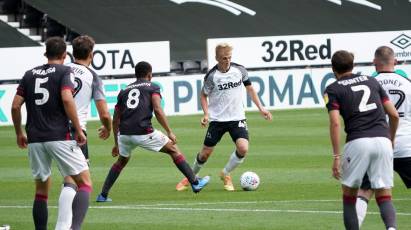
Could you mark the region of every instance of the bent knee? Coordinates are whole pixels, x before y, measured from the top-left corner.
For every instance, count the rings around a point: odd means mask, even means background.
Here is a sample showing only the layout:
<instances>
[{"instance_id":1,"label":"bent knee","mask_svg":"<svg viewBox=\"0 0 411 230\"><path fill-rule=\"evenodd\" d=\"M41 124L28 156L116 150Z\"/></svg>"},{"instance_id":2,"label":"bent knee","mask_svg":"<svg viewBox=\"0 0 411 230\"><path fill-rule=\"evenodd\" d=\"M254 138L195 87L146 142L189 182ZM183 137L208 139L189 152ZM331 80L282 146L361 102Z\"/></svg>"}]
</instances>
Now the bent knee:
<instances>
[{"instance_id":1,"label":"bent knee","mask_svg":"<svg viewBox=\"0 0 411 230\"><path fill-rule=\"evenodd\" d=\"M241 157L245 157L247 155L248 151L248 146L238 146L236 150L238 155L243 156Z\"/></svg>"}]
</instances>

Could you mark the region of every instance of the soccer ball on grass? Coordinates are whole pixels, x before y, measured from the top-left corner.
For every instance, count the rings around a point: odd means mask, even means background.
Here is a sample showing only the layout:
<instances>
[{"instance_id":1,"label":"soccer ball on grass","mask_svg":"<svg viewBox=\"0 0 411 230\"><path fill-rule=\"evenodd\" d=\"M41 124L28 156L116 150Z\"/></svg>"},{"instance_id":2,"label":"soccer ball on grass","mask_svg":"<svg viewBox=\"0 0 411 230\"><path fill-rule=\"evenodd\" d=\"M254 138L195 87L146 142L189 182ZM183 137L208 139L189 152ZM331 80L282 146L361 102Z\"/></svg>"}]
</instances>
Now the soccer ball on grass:
<instances>
[{"instance_id":1,"label":"soccer ball on grass","mask_svg":"<svg viewBox=\"0 0 411 230\"><path fill-rule=\"evenodd\" d=\"M260 179L258 175L254 172L248 171L242 174L240 178L240 183L243 190L248 191L253 191L257 189L260 183Z\"/></svg>"}]
</instances>

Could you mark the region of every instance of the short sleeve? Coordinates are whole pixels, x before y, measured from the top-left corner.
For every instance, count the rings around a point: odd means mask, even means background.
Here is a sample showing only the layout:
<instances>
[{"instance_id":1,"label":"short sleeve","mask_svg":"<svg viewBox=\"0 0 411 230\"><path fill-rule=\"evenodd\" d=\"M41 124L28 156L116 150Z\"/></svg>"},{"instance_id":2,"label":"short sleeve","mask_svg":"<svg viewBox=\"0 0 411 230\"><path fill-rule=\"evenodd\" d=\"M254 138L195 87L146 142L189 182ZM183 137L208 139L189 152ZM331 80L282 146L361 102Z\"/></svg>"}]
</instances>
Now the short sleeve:
<instances>
[{"instance_id":1,"label":"short sleeve","mask_svg":"<svg viewBox=\"0 0 411 230\"><path fill-rule=\"evenodd\" d=\"M122 95L124 91L122 90L121 90L118 95L117 98L117 102L115 106L115 110L118 111L122 110L121 109L122 103Z\"/></svg>"},{"instance_id":2,"label":"short sleeve","mask_svg":"<svg viewBox=\"0 0 411 230\"><path fill-rule=\"evenodd\" d=\"M61 85L60 86L61 90L68 89L72 90L73 92L74 88L73 80L74 78L74 73L73 73L71 68L69 67L63 66L65 67L63 71L63 76L61 81Z\"/></svg>"},{"instance_id":3,"label":"short sleeve","mask_svg":"<svg viewBox=\"0 0 411 230\"><path fill-rule=\"evenodd\" d=\"M92 90L92 97L95 101L100 100L105 100L105 96L103 88L103 83L99 76L97 74L93 73Z\"/></svg>"},{"instance_id":4,"label":"short sleeve","mask_svg":"<svg viewBox=\"0 0 411 230\"><path fill-rule=\"evenodd\" d=\"M251 82L248 76L248 72L245 68L244 66L239 65L238 68L240 70L242 77L242 81L245 87L246 86L251 85Z\"/></svg>"},{"instance_id":5,"label":"short sleeve","mask_svg":"<svg viewBox=\"0 0 411 230\"><path fill-rule=\"evenodd\" d=\"M159 95L161 99L161 89L157 84L153 83L152 84L152 95Z\"/></svg>"},{"instance_id":6,"label":"short sleeve","mask_svg":"<svg viewBox=\"0 0 411 230\"><path fill-rule=\"evenodd\" d=\"M20 81L18 86L17 88L16 95L18 95L24 98L25 96L25 75Z\"/></svg>"},{"instance_id":7,"label":"short sleeve","mask_svg":"<svg viewBox=\"0 0 411 230\"><path fill-rule=\"evenodd\" d=\"M324 97L324 101L328 110L328 111L335 110L339 110L340 108L340 103L339 103L337 95L335 91L331 87L327 87L323 96Z\"/></svg>"},{"instance_id":8,"label":"short sleeve","mask_svg":"<svg viewBox=\"0 0 411 230\"><path fill-rule=\"evenodd\" d=\"M388 101L389 101L389 98L386 92L380 84L378 82L378 89L379 87L378 91L380 96L380 98L383 104Z\"/></svg>"},{"instance_id":9,"label":"short sleeve","mask_svg":"<svg viewBox=\"0 0 411 230\"><path fill-rule=\"evenodd\" d=\"M202 90L203 90L204 94L208 95L214 88L214 84L213 80L215 71L214 71L207 73L207 74L204 78L204 82Z\"/></svg>"}]
</instances>

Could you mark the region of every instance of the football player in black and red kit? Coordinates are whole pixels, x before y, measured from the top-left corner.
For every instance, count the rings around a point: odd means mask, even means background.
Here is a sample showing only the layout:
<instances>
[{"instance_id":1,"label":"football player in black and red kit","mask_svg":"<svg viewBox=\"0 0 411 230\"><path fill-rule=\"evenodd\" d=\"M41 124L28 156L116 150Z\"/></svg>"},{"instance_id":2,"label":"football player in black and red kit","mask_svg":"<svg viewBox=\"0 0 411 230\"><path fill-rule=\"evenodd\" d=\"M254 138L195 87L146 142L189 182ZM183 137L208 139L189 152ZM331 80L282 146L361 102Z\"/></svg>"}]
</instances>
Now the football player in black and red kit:
<instances>
[{"instance_id":1,"label":"football player in black and red kit","mask_svg":"<svg viewBox=\"0 0 411 230\"><path fill-rule=\"evenodd\" d=\"M78 187L79 194L87 207L92 187L88 166L85 158L79 146L86 142L86 138L82 131L77 114L75 104L72 93L73 85L71 78L71 68L66 66L62 65L66 56L66 45L63 39L58 37L51 37L46 42L46 50L47 64L36 67L27 71L21 80L12 104L12 116L17 138L17 143L20 148L28 147L30 164L36 187L33 208L33 217L36 230L47 229L48 213L47 201L51 184L51 161L55 160L62 176L71 176ZM24 103L26 105L27 115L27 122L25 127L27 138L21 127L21 108ZM71 121L75 130L75 140L70 136L69 121ZM72 204L59 203L59 206Z\"/></svg>"},{"instance_id":2,"label":"football player in black and red kit","mask_svg":"<svg viewBox=\"0 0 411 230\"><path fill-rule=\"evenodd\" d=\"M332 168L334 177L341 180L343 195L343 210L344 222L346 229L354 230L359 229L359 225L356 212L356 204L357 192L366 173L369 177L371 186L376 191L376 199L379 206L381 215L387 229L396 229L396 213L391 198L391 189L393 185L393 150L392 146L398 124L399 116L394 106L389 100L387 95L376 79L367 76L352 74L354 55L346 51L337 51L332 57L332 68L337 80L326 88L324 96L329 113L330 125L330 134L333 150L334 159ZM344 120L345 130L347 135L342 158L340 163L340 114ZM389 118L389 126L386 121L386 113Z\"/></svg>"},{"instance_id":3,"label":"football player in black and red kit","mask_svg":"<svg viewBox=\"0 0 411 230\"><path fill-rule=\"evenodd\" d=\"M138 146L151 151L168 153L177 167L189 180L191 184L193 192L197 193L209 182L209 176L197 178L186 161L184 156L176 145L177 140L175 135L169 126L167 119L161 106L161 96L159 86L151 82L152 74L152 68L150 64L146 62L139 62L135 67L135 71L136 81L130 84L123 90L119 93L113 117L113 129L115 144L112 151L112 156L118 156L118 160L114 163L107 176L101 192L97 198L97 202L106 202L111 200L108 196L109 191L121 172L128 162L131 155L132 150ZM167 133L167 135L153 128L151 120L154 112L157 120Z\"/></svg>"}]
</instances>

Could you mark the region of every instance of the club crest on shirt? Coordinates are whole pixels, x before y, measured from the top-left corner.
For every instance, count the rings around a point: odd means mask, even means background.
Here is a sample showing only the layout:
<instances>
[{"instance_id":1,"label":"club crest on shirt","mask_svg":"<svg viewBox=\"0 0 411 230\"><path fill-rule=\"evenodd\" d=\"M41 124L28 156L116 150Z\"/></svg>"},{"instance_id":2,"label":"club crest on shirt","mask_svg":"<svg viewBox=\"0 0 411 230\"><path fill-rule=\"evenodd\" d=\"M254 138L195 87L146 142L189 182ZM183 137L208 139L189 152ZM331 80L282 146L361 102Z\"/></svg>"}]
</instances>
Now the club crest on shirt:
<instances>
[{"instance_id":1,"label":"club crest on shirt","mask_svg":"<svg viewBox=\"0 0 411 230\"><path fill-rule=\"evenodd\" d=\"M328 104L329 100L328 95L326 92L323 96L323 97L325 104Z\"/></svg>"}]
</instances>

